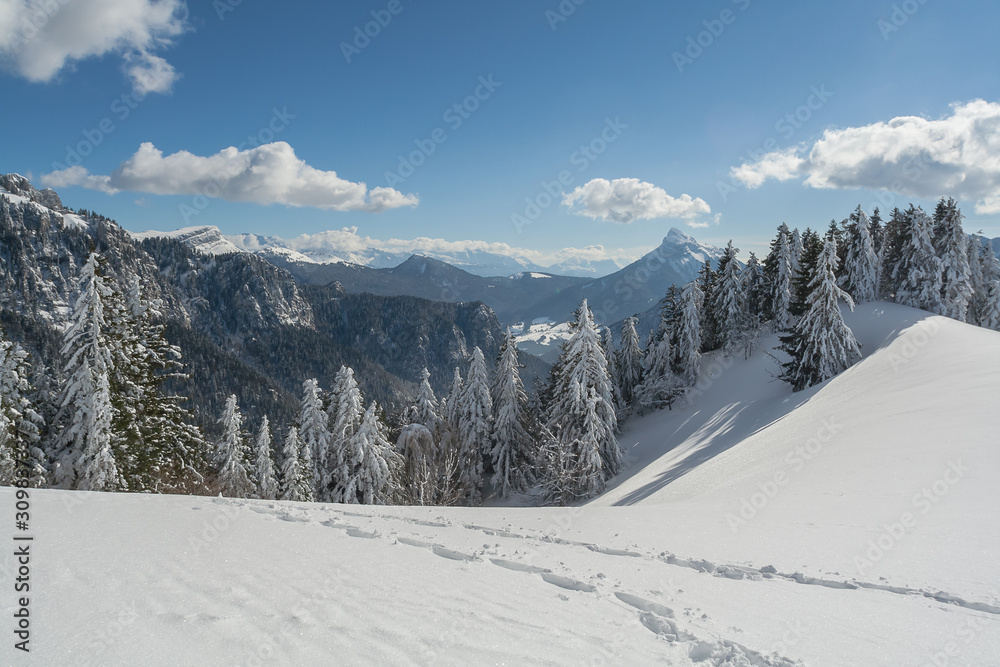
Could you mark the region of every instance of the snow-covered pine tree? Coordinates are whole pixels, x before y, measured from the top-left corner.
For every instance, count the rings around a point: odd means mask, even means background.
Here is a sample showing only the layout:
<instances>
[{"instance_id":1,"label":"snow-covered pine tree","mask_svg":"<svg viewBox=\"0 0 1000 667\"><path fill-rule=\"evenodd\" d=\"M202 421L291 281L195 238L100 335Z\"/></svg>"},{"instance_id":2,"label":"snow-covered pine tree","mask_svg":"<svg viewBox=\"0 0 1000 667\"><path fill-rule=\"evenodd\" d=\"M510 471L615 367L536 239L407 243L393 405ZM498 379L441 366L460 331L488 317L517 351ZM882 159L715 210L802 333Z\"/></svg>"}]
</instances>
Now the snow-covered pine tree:
<instances>
[{"instance_id":1,"label":"snow-covered pine tree","mask_svg":"<svg viewBox=\"0 0 1000 667\"><path fill-rule=\"evenodd\" d=\"M869 221L870 223L870 235L873 242L873 246L876 256L879 260L879 274L881 279L881 268L882 266L881 259L885 238L885 229L882 223L879 207L875 207Z\"/></svg>"},{"instance_id":2,"label":"snow-covered pine tree","mask_svg":"<svg viewBox=\"0 0 1000 667\"><path fill-rule=\"evenodd\" d=\"M905 234L899 260L894 269L893 278L897 285L895 299L897 303L938 313L942 312L941 298L942 288L942 268L940 259L936 256L931 237L932 225L931 220L922 209L911 205L904 214Z\"/></svg>"},{"instance_id":3,"label":"snow-covered pine tree","mask_svg":"<svg viewBox=\"0 0 1000 667\"><path fill-rule=\"evenodd\" d=\"M621 347L618 353L617 368L621 384L621 392L623 400L626 406L631 404L634 399L636 390L642 381L643 375L643 353L635 326L638 318L632 316L624 319L621 332Z\"/></svg>"},{"instance_id":4,"label":"snow-covered pine tree","mask_svg":"<svg viewBox=\"0 0 1000 667\"><path fill-rule=\"evenodd\" d=\"M767 320L767 314L770 309L770 299L762 265L757 258L755 253L751 252L748 259L739 276L745 296L747 323L750 335L754 336L762 323Z\"/></svg>"},{"instance_id":5,"label":"snow-covered pine tree","mask_svg":"<svg viewBox=\"0 0 1000 667\"><path fill-rule=\"evenodd\" d=\"M893 209L890 218L886 223L883 232L883 240L880 255L880 295L886 297L894 297L904 274L900 266L903 259L903 247L908 236L906 217L898 207Z\"/></svg>"},{"instance_id":6,"label":"snow-covered pine tree","mask_svg":"<svg viewBox=\"0 0 1000 667\"><path fill-rule=\"evenodd\" d=\"M30 356L22 347L7 340L0 330L0 461L0 485L14 485L17 470L16 451L27 452L28 458L19 464L27 470L29 486L36 487L44 485L48 474L46 457L40 446L40 438L43 420L36 408L33 399L35 393L30 381Z\"/></svg>"},{"instance_id":7,"label":"snow-covered pine tree","mask_svg":"<svg viewBox=\"0 0 1000 667\"><path fill-rule=\"evenodd\" d=\"M969 234L966 238L966 250L969 269L969 282L971 293L967 315L967 321L972 324L980 324L980 316L987 296L988 288L983 271L983 264L980 257L982 243L977 236Z\"/></svg>"},{"instance_id":8,"label":"snow-covered pine tree","mask_svg":"<svg viewBox=\"0 0 1000 667\"><path fill-rule=\"evenodd\" d=\"M859 205L851 217L852 223L849 228L849 235L847 239L846 263L843 274L843 285L857 303L877 300L879 281L879 264L871 232L871 221Z\"/></svg>"},{"instance_id":9,"label":"snow-covered pine tree","mask_svg":"<svg viewBox=\"0 0 1000 667\"><path fill-rule=\"evenodd\" d=\"M352 468L348 483L341 493L341 503L386 504L390 502L397 491L393 482L397 477L392 470L402 462L385 437L385 429L378 415L378 404L373 401L363 416L362 422L348 442L347 449L347 459Z\"/></svg>"},{"instance_id":10,"label":"snow-covered pine tree","mask_svg":"<svg viewBox=\"0 0 1000 667\"><path fill-rule=\"evenodd\" d=\"M513 491L523 491L527 489L537 456L534 442L529 430L528 399L521 380L516 339L508 329L501 348L493 383L494 413L491 456L494 474L491 480L494 488L505 498Z\"/></svg>"},{"instance_id":11,"label":"snow-covered pine tree","mask_svg":"<svg viewBox=\"0 0 1000 667\"><path fill-rule=\"evenodd\" d=\"M341 494L350 482L351 466L347 457L348 443L362 423L364 412L364 397L354 377L354 371L350 367L342 366L335 377L328 414L329 442L326 469L330 475L325 491L325 496L328 502L342 502Z\"/></svg>"},{"instance_id":12,"label":"snow-covered pine tree","mask_svg":"<svg viewBox=\"0 0 1000 667\"><path fill-rule=\"evenodd\" d=\"M255 442L255 464L256 498L271 500L277 499L279 491L272 458L272 439L268 417L263 416Z\"/></svg>"},{"instance_id":13,"label":"snow-covered pine tree","mask_svg":"<svg viewBox=\"0 0 1000 667\"><path fill-rule=\"evenodd\" d=\"M490 395L488 375L484 355L479 347L474 347L465 383L458 401L458 455L460 476L468 504L477 506L481 501L481 489L483 481L484 461L489 455L491 444L492 420L492 399Z\"/></svg>"},{"instance_id":14,"label":"snow-covered pine tree","mask_svg":"<svg viewBox=\"0 0 1000 667\"><path fill-rule=\"evenodd\" d=\"M791 233L790 240L792 255L792 262L793 276L798 274L800 271L802 258L805 251L805 246L804 239L797 228L794 228Z\"/></svg>"},{"instance_id":15,"label":"snow-covered pine tree","mask_svg":"<svg viewBox=\"0 0 1000 667\"><path fill-rule=\"evenodd\" d=\"M687 284L682 291L681 298L682 307L677 329L677 350L675 356L677 361L678 375L684 384L691 386L695 384L700 374L701 341L700 320L699 312L702 307L704 297L696 279Z\"/></svg>"},{"instance_id":16,"label":"snow-covered pine tree","mask_svg":"<svg viewBox=\"0 0 1000 667\"><path fill-rule=\"evenodd\" d=\"M227 400L223 413L219 421L222 428L222 435L217 444L216 457L218 472L217 483L220 494L226 497L241 498L253 497L254 489L248 470L246 435L242 427L242 415L239 410L236 395L231 395Z\"/></svg>"},{"instance_id":17,"label":"snow-covered pine tree","mask_svg":"<svg viewBox=\"0 0 1000 667\"><path fill-rule=\"evenodd\" d=\"M778 330L784 330L788 328L791 322L790 306L792 295L793 261L790 233L783 222L778 229L778 235L772 243L771 250L765 262L765 274L767 278L767 286L769 291L768 312Z\"/></svg>"},{"instance_id":18,"label":"snow-covered pine tree","mask_svg":"<svg viewBox=\"0 0 1000 667\"><path fill-rule=\"evenodd\" d=\"M430 373L425 366L421 373L421 381L416 400L413 423L422 424L428 429L433 437L437 438L437 433L440 427L441 418L437 399L430 383Z\"/></svg>"},{"instance_id":19,"label":"snow-covered pine tree","mask_svg":"<svg viewBox=\"0 0 1000 667\"><path fill-rule=\"evenodd\" d=\"M625 403L621 391L621 380L617 364L618 351L616 349L614 343L613 334L609 327L605 326L601 328L601 346L607 362L607 368L611 384L613 403L617 413L625 410Z\"/></svg>"},{"instance_id":20,"label":"snow-covered pine tree","mask_svg":"<svg viewBox=\"0 0 1000 667\"><path fill-rule=\"evenodd\" d=\"M852 331L843 320L839 307L838 299L844 299L852 310L854 305L850 295L837 286L836 270L837 260L835 241L827 240L818 259L806 310L791 334L781 337L782 347L792 359L784 365L782 378L792 384L793 390L798 391L833 377L854 363L861 355Z\"/></svg>"},{"instance_id":21,"label":"snow-covered pine tree","mask_svg":"<svg viewBox=\"0 0 1000 667\"><path fill-rule=\"evenodd\" d=\"M130 489L149 491L189 491L202 489L204 480L201 472L206 468L208 446L199 427L194 425L194 417L183 405L185 398L167 392L164 384L169 380L186 379L180 347L168 343L165 334L165 325L159 322L161 301L144 299L139 277L134 275L129 282L124 302L117 312L116 328L120 368L111 376L116 416L113 426L122 428L116 435L118 450L124 453L123 475Z\"/></svg>"},{"instance_id":22,"label":"snow-covered pine tree","mask_svg":"<svg viewBox=\"0 0 1000 667\"><path fill-rule=\"evenodd\" d=\"M792 280L792 297L789 308L792 318L800 318L807 309L808 297L812 290L812 278L816 272L818 260L824 246L824 242L816 232L807 227L801 239L802 248L798 258L797 268Z\"/></svg>"},{"instance_id":23,"label":"snow-covered pine tree","mask_svg":"<svg viewBox=\"0 0 1000 667\"><path fill-rule=\"evenodd\" d=\"M571 322L572 336L565 344L559 361L554 368L552 401L548 408L546 427L565 451L558 458L568 461L575 467L573 477L581 494L621 470L622 452L615 436L617 418L612 401L612 393L605 358L587 301L585 299L575 314L575 321ZM587 462L579 457L580 442L597 442L601 461L600 480L594 479Z\"/></svg>"},{"instance_id":24,"label":"snow-covered pine tree","mask_svg":"<svg viewBox=\"0 0 1000 667\"><path fill-rule=\"evenodd\" d=\"M718 348L716 331L717 327L717 321L714 310L714 295L718 274L712 269L711 260L707 258L699 274L697 280L703 296L701 305L699 309L701 338L702 338L702 352L707 352Z\"/></svg>"},{"instance_id":25,"label":"snow-covered pine tree","mask_svg":"<svg viewBox=\"0 0 1000 667\"><path fill-rule=\"evenodd\" d=\"M961 321L966 321L969 304L972 297L972 288L970 284L970 271L966 236L962 228L962 214L953 198L946 199L942 198L936 207L934 219L934 248L942 266L940 314Z\"/></svg>"},{"instance_id":26,"label":"snow-covered pine tree","mask_svg":"<svg viewBox=\"0 0 1000 667\"><path fill-rule=\"evenodd\" d=\"M718 346L730 353L743 346L748 332L746 308L746 297L740 277L740 269L733 244L730 240L720 261L718 275L713 296L712 306L717 327L716 332Z\"/></svg>"},{"instance_id":27,"label":"snow-covered pine tree","mask_svg":"<svg viewBox=\"0 0 1000 667\"><path fill-rule=\"evenodd\" d=\"M101 269L98 254L91 253L81 271L81 290L65 333L62 354L65 360L63 375L67 378L61 393L56 423L63 426L56 440L57 453L54 473L56 485L91 490L113 491L121 489L124 485L112 446L112 404L109 376L113 369L114 352L107 334L108 324L105 319L105 303L113 298L112 288Z\"/></svg>"},{"instance_id":28,"label":"snow-covered pine tree","mask_svg":"<svg viewBox=\"0 0 1000 667\"><path fill-rule=\"evenodd\" d=\"M283 451L284 459L282 466L281 493L280 500L310 502L314 500L313 490L310 481L310 474L304 470L300 464L301 444L299 440L297 428L293 426L288 430L284 443Z\"/></svg>"},{"instance_id":29,"label":"snow-covered pine tree","mask_svg":"<svg viewBox=\"0 0 1000 667\"><path fill-rule=\"evenodd\" d=\"M303 451L308 453L308 457L303 456L302 462L309 461L312 465L312 470L305 470L305 474L311 474L316 499L322 502L329 501L329 489L332 476L331 471L328 467L330 444L330 433L328 429L327 415L323 409L321 394L317 378L304 380L302 387L302 395L298 420L298 434Z\"/></svg>"},{"instance_id":30,"label":"snow-covered pine tree","mask_svg":"<svg viewBox=\"0 0 1000 667\"><path fill-rule=\"evenodd\" d=\"M982 327L996 331L1000 331L1000 280L994 280L990 285L988 289L986 298L980 316L980 322Z\"/></svg>"}]
</instances>

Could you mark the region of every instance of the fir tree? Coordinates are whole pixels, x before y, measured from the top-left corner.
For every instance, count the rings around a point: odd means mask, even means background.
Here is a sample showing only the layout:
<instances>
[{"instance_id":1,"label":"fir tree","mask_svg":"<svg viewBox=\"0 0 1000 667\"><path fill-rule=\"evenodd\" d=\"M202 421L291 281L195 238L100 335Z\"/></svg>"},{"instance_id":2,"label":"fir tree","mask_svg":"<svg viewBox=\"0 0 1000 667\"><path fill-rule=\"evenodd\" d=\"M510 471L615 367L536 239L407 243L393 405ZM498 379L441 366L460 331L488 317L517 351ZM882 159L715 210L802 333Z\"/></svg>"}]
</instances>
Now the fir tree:
<instances>
[{"instance_id":1,"label":"fir tree","mask_svg":"<svg viewBox=\"0 0 1000 667\"><path fill-rule=\"evenodd\" d=\"M717 344L728 352L731 352L744 344L748 328L745 308L746 298L740 276L740 267L735 255L738 251L730 240L719 264L718 277L712 297L712 307L716 324Z\"/></svg>"},{"instance_id":2,"label":"fir tree","mask_svg":"<svg viewBox=\"0 0 1000 667\"><path fill-rule=\"evenodd\" d=\"M897 303L937 313L941 313L942 271L941 263L935 252L931 238L931 221L923 210L910 206L904 215L905 235L900 260L894 268L894 280L898 281L895 299Z\"/></svg>"},{"instance_id":3,"label":"fir tree","mask_svg":"<svg viewBox=\"0 0 1000 667\"><path fill-rule=\"evenodd\" d=\"M714 294L717 278L716 272L712 269L711 262L708 258L699 273L698 281L703 297L703 303L699 311L701 320L700 325L702 341L702 352L707 352L718 348L716 332L717 328L717 322L714 310Z\"/></svg>"},{"instance_id":4,"label":"fir tree","mask_svg":"<svg viewBox=\"0 0 1000 667\"><path fill-rule=\"evenodd\" d=\"M617 362L618 352L615 347L612 333L609 327L605 326L601 328L601 346L607 362L607 368L610 380L612 392L612 399L615 409L619 412L625 410L625 404L621 390L621 380Z\"/></svg>"},{"instance_id":5,"label":"fir tree","mask_svg":"<svg viewBox=\"0 0 1000 667\"><path fill-rule=\"evenodd\" d=\"M575 314L575 321L571 323L572 336L564 345L561 357L553 372L553 400L548 410L546 427L551 433L562 450L556 458L574 466L570 476L575 480L573 484L580 494L586 495L603 486L604 480L620 471L622 463L622 451L614 435L617 428L617 418L612 401L612 393L605 358L587 301L585 299ZM600 457L601 466L595 473L590 459L581 455L587 445L595 444Z\"/></svg>"},{"instance_id":6,"label":"fir tree","mask_svg":"<svg viewBox=\"0 0 1000 667\"><path fill-rule=\"evenodd\" d=\"M946 202L942 197L935 211L934 224L934 248L942 268L940 309L936 312L960 321L966 321L969 304L973 294L970 282L970 271L966 236L962 228L962 215L954 199L949 198Z\"/></svg>"},{"instance_id":7,"label":"fir tree","mask_svg":"<svg viewBox=\"0 0 1000 667\"><path fill-rule=\"evenodd\" d=\"M778 330L784 330L789 327L791 320L790 308L792 295L793 261L791 242L787 226L783 223L778 229L778 235L772 243L770 252L765 262L765 274L768 291L768 306L767 311Z\"/></svg>"},{"instance_id":8,"label":"fir tree","mask_svg":"<svg viewBox=\"0 0 1000 667\"><path fill-rule=\"evenodd\" d=\"M967 322L974 324L981 324L980 318L987 294L988 289L983 270L984 266L981 260L981 243L975 235L966 235L966 250L969 269L969 284L971 292L967 315Z\"/></svg>"},{"instance_id":9,"label":"fir tree","mask_svg":"<svg viewBox=\"0 0 1000 667\"><path fill-rule=\"evenodd\" d=\"M697 281L692 281L686 285L682 293L681 300L683 304L677 332L677 357L678 374L684 383L690 386L695 384L700 373L701 339L699 312L703 302L703 297Z\"/></svg>"},{"instance_id":10,"label":"fir tree","mask_svg":"<svg viewBox=\"0 0 1000 667\"><path fill-rule=\"evenodd\" d=\"M277 499L279 491L272 459L272 440L268 417L263 416L255 443L256 454L255 459L256 497L261 499L270 500Z\"/></svg>"},{"instance_id":11,"label":"fir tree","mask_svg":"<svg viewBox=\"0 0 1000 667\"><path fill-rule=\"evenodd\" d=\"M904 274L904 269L902 268L904 247L908 234L907 218L899 208L894 208L891 214L890 220L886 223L883 234L883 242L880 256L881 266L880 274L881 282L880 292L883 296L892 297L896 294Z\"/></svg>"},{"instance_id":12,"label":"fir tree","mask_svg":"<svg viewBox=\"0 0 1000 667\"><path fill-rule=\"evenodd\" d=\"M484 460L489 455L492 427L492 405L485 359L480 348L474 347L466 380L458 401L458 456L460 473L468 504L477 505L481 502L481 489L483 480Z\"/></svg>"},{"instance_id":13,"label":"fir tree","mask_svg":"<svg viewBox=\"0 0 1000 667\"><path fill-rule=\"evenodd\" d=\"M28 457L19 464L26 469L28 486L41 487L47 480L47 463L45 455L40 446L40 437L43 420L36 408L33 399L35 393L29 379L30 369L29 355L20 345L9 342L0 331L0 485L13 485L17 477L17 451L26 452Z\"/></svg>"},{"instance_id":14,"label":"fir tree","mask_svg":"<svg viewBox=\"0 0 1000 667\"><path fill-rule=\"evenodd\" d=\"M527 489L535 459L534 444L529 431L527 398L520 375L520 367L515 337L508 330L501 348L493 383L494 413L491 454L494 473L491 483L504 498L513 491L523 491Z\"/></svg>"},{"instance_id":15,"label":"fir tree","mask_svg":"<svg viewBox=\"0 0 1000 667\"><path fill-rule=\"evenodd\" d=\"M227 497L240 498L252 497L254 490L248 471L247 450L245 435L242 428L242 417L237 404L237 396L231 395L227 400L223 414L219 421L222 428L222 435L217 445L216 454L218 469L218 485L220 494Z\"/></svg>"},{"instance_id":16,"label":"fir tree","mask_svg":"<svg viewBox=\"0 0 1000 667\"><path fill-rule=\"evenodd\" d=\"M816 273L818 260L824 245L818 234L808 227L802 237L802 248L798 258L795 276L792 281L792 297L789 309L791 316L795 318L801 317L807 309L808 300L812 289L812 278Z\"/></svg>"},{"instance_id":17,"label":"fir tree","mask_svg":"<svg viewBox=\"0 0 1000 667\"><path fill-rule=\"evenodd\" d=\"M860 351L851 329L844 323L837 300L844 299L852 309L854 304L849 295L837 286L836 271L837 261L835 241L827 240L819 257L808 298L806 312L789 335L781 337L782 346L792 359L784 365L783 379L791 383L796 392L835 376L855 362L860 356Z\"/></svg>"},{"instance_id":18,"label":"fir tree","mask_svg":"<svg viewBox=\"0 0 1000 667\"><path fill-rule=\"evenodd\" d=\"M625 405L631 404L634 399L636 389L642 381L643 373L643 354L636 329L637 317L625 317L621 332L621 348L618 353L617 368L621 384L621 393Z\"/></svg>"},{"instance_id":19,"label":"fir tree","mask_svg":"<svg viewBox=\"0 0 1000 667\"><path fill-rule=\"evenodd\" d=\"M417 397L412 423L423 424L436 439L440 426L441 419L437 400L430 382L430 373L425 366L421 374L421 382Z\"/></svg>"},{"instance_id":20,"label":"fir tree","mask_svg":"<svg viewBox=\"0 0 1000 667\"><path fill-rule=\"evenodd\" d=\"M385 429L377 414L377 403L372 402L364 415L360 425L348 442L347 449L347 459L351 468L348 482L341 494L341 502L367 504L388 504L396 490L393 484L393 467L399 465L398 458L386 439Z\"/></svg>"},{"instance_id":21,"label":"fir tree","mask_svg":"<svg viewBox=\"0 0 1000 667\"><path fill-rule=\"evenodd\" d=\"M283 449L284 460L282 468L281 500L308 502L313 501L314 497L308 474L300 465L301 444L299 440L297 428L293 426L288 430Z\"/></svg>"},{"instance_id":22,"label":"fir tree","mask_svg":"<svg viewBox=\"0 0 1000 667\"><path fill-rule=\"evenodd\" d=\"M342 494L350 482L351 465L347 455L348 443L360 426L364 415L364 397L354 377L354 371L350 367L342 366L336 375L331 393L331 402L328 413L329 439L328 454L325 466L329 476L324 495L328 502L343 502Z\"/></svg>"},{"instance_id":23,"label":"fir tree","mask_svg":"<svg viewBox=\"0 0 1000 667\"><path fill-rule=\"evenodd\" d=\"M112 298L113 292L108 280L102 273L97 255L92 252L81 271L81 293L75 304L69 327L65 332L62 353L65 359L64 376L68 379L62 391L56 422L66 424L57 439L56 484L91 490L114 491L124 486L112 445L112 403L109 376L113 369L113 354L112 343L107 336L108 325L105 319L105 303Z\"/></svg>"},{"instance_id":24,"label":"fir tree","mask_svg":"<svg viewBox=\"0 0 1000 667\"><path fill-rule=\"evenodd\" d=\"M859 205L853 215L847 245L843 283L845 288L857 303L877 300L879 281L879 265L871 233L871 222Z\"/></svg>"},{"instance_id":25,"label":"fir tree","mask_svg":"<svg viewBox=\"0 0 1000 667\"><path fill-rule=\"evenodd\" d=\"M767 314L770 309L770 299L763 269L755 254L751 252L746 264L741 272L739 277L745 297L745 312L750 333L754 334L761 324L768 319Z\"/></svg>"},{"instance_id":26,"label":"fir tree","mask_svg":"<svg viewBox=\"0 0 1000 667\"><path fill-rule=\"evenodd\" d=\"M1000 280L994 280L989 287L980 317L982 327L996 331L1000 331Z\"/></svg>"},{"instance_id":27,"label":"fir tree","mask_svg":"<svg viewBox=\"0 0 1000 667\"><path fill-rule=\"evenodd\" d=\"M791 233L790 240L792 255L792 260L793 276L800 274L801 263L805 250L805 246L803 238L800 234L798 228L794 228Z\"/></svg>"},{"instance_id":28,"label":"fir tree","mask_svg":"<svg viewBox=\"0 0 1000 667\"><path fill-rule=\"evenodd\" d=\"M332 474L328 467L330 450L330 434L328 428L328 417L323 409L318 380L314 378L304 381L302 386L303 396L301 401L298 422L298 434L303 451L308 453L308 457L303 455L303 462L310 461L312 465L312 470L304 470L305 474L312 476L312 483L317 499L326 502L329 498L329 490L332 480Z\"/></svg>"}]
</instances>

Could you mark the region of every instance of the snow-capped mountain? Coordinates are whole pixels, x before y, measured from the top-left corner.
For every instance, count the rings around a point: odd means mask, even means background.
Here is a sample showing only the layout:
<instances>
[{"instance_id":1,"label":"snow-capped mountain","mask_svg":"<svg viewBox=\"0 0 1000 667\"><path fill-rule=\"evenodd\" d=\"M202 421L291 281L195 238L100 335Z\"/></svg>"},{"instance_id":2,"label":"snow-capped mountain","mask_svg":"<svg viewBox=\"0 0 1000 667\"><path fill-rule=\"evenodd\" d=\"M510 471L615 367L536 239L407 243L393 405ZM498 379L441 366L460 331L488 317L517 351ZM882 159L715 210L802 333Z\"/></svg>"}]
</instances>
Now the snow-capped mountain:
<instances>
[{"instance_id":1,"label":"snow-capped mountain","mask_svg":"<svg viewBox=\"0 0 1000 667\"><path fill-rule=\"evenodd\" d=\"M179 239L196 250L210 254L219 254L240 251L259 254L267 258L279 258L283 263L320 264L343 263L378 269L396 267L415 254L446 263L482 277L505 276L527 272L541 272L559 275L594 278L616 271L622 267L614 260L564 254L559 261L546 266L533 262L515 249L499 244L488 244L481 242L448 242L437 239L418 238L409 241L393 240L382 242L388 247L378 247L372 238L358 236L354 228L305 234L290 239L254 234L223 235L216 226L198 226L169 231L148 231L134 234L138 238L167 237Z\"/></svg>"}]
</instances>

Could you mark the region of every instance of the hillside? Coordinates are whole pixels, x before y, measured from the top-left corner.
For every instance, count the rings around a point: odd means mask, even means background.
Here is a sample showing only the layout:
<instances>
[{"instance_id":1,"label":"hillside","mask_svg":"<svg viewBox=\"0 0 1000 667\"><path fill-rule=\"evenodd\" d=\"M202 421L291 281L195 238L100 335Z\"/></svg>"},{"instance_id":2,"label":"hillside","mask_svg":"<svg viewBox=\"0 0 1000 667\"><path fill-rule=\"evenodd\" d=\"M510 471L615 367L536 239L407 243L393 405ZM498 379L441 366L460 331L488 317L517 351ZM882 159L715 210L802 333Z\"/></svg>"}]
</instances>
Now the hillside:
<instances>
[{"instance_id":1,"label":"hillside","mask_svg":"<svg viewBox=\"0 0 1000 667\"><path fill-rule=\"evenodd\" d=\"M991 517L1000 497L994 478L1000 462L991 414L1000 399L1000 334L891 304L875 303L848 315L867 357L841 376L796 395L770 377L775 361L759 351L748 361L706 363L699 394L686 406L629 421L621 438L630 451L630 469L602 496L582 508L411 508L317 505L263 501L36 491L33 496L38 559L32 571L36 664L82 664L78 647L89 646L86 661L147 665L150 654L165 664L308 664L336 660L354 664L656 664L737 666L995 664L1000 652L1000 601L995 564L1000 532ZM731 526L744 501L758 505L755 515ZM5 554L0 561L8 572L13 560Z\"/></svg>"}]
</instances>

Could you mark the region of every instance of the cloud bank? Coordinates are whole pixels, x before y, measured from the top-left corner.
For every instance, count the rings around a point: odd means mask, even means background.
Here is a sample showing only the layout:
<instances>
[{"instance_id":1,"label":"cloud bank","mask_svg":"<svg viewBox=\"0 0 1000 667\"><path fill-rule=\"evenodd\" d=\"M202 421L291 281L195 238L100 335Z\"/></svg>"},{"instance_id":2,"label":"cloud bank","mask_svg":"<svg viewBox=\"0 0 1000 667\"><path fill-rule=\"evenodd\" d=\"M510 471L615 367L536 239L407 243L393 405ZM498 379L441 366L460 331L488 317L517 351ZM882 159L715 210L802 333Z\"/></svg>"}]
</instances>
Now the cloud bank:
<instances>
[{"instance_id":1,"label":"cloud bank","mask_svg":"<svg viewBox=\"0 0 1000 667\"><path fill-rule=\"evenodd\" d=\"M288 142L275 142L242 151L232 146L210 156L199 156L183 150L166 156L151 143L145 142L136 152L109 175L93 175L80 165L42 175L42 183L49 187L79 186L112 194L123 191L163 195L202 195L229 201L284 205L343 211L363 211L378 212L393 208L418 205L418 198L387 187L367 188L366 183L356 183L340 178L336 172L316 169L297 157Z\"/></svg>"},{"instance_id":2,"label":"cloud bank","mask_svg":"<svg viewBox=\"0 0 1000 667\"><path fill-rule=\"evenodd\" d=\"M908 115L859 127L826 130L817 142L766 154L756 161L732 168L729 176L749 188L757 188L769 179L781 181L800 179L807 186L820 189L855 189L887 190L920 198L933 199L946 195L975 201L975 212L979 214L1000 213L1000 104L977 99L964 104L953 103L950 115L935 121Z\"/></svg>"},{"instance_id":3,"label":"cloud bank","mask_svg":"<svg viewBox=\"0 0 1000 667\"><path fill-rule=\"evenodd\" d=\"M703 199L684 194L676 198L650 183L633 178L621 178L610 181L602 178L596 178L563 195L562 204L568 207L572 213L595 219L625 224L638 220L661 218L672 218L692 220L702 214L710 214L710 207Z\"/></svg>"},{"instance_id":4,"label":"cloud bank","mask_svg":"<svg viewBox=\"0 0 1000 667\"><path fill-rule=\"evenodd\" d=\"M171 44L186 28L187 9L183 0L8 0L0 4L0 60L6 68L33 82L48 82L76 62L112 54L122 59L123 69L137 95L169 92L178 75L170 64L155 53Z\"/></svg>"}]
</instances>

